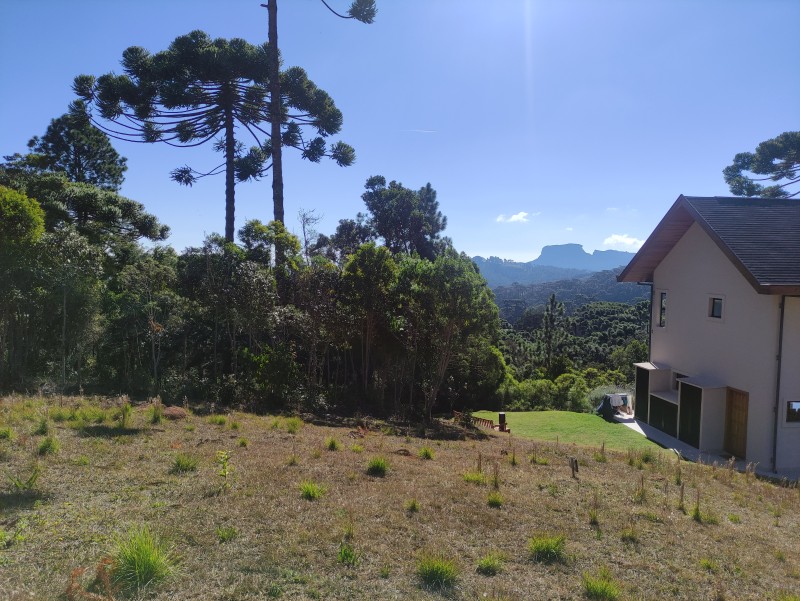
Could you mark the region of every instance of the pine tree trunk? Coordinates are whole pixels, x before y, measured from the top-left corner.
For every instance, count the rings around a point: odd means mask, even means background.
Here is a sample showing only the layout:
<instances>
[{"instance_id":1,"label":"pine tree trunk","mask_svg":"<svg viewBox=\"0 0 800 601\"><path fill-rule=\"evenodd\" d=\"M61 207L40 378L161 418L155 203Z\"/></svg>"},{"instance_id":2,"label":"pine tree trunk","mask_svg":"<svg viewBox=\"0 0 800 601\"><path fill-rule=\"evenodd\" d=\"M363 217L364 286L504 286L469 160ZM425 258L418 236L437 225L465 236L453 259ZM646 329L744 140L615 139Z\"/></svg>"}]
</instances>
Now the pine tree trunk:
<instances>
[{"instance_id":1,"label":"pine tree trunk","mask_svg":"<svg viewBox=\"0 0 800 601\"><path fill-rule=\"evenodd\" d=\"M235 206L235 146L233 112L232 107L229 103L225 108L225 149L226 171L226 190L225 188L226 200L225 235L226 242L234 242Z\"/></svg>"},{"instance_id":2,"label":"pine tree trunk","mask_svg":"<svg viewBox=\"0 0 800 601\"><path fill-rule=\"evenodd\" d=\"M271 133L272 156L274 220L284 223L284 205L282 167L281 126L282 114L280 80L280 71L278 47L277 14L277 0L268 0L268 41L271 54L269 59L270 99Z\"/></svg>"}]
</instances>

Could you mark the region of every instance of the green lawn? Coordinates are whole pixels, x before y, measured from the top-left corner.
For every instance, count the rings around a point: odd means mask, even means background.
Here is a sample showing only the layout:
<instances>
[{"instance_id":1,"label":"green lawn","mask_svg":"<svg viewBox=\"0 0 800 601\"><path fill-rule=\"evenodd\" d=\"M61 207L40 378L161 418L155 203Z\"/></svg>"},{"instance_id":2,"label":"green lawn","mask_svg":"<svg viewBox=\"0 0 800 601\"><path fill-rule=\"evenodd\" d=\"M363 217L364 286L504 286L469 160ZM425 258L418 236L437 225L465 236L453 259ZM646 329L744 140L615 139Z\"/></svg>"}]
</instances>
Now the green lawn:
<instances>
[{"instance_id":1,"label":"green lawn","mask_svg":"<svg viewBox=\"0 0 800 601\"><path fill-rule=\"evenodd\" d=\"M604 442L608 450L625 451L630 448L661 448L654 443L622 424L606 422L603 418L593 414L558 411L532 411L528 412L506 412L507 423L514 436L543 441L555 441L557 436L559 442L575 444L592 447L598 447ZM477 411L472 415L498 422L498 412L486 411Z\"/></svg>"}]
</instances>

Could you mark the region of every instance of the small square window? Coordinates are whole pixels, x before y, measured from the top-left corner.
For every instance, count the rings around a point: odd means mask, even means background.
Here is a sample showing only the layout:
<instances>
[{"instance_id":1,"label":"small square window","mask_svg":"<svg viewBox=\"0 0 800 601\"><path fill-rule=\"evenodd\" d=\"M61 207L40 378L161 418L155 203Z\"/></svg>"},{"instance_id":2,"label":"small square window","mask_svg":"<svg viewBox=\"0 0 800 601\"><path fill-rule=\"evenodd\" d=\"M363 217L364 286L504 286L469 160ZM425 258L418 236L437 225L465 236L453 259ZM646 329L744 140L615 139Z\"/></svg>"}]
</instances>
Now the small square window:
<instances>
[{"instance_id":1,"label":"small square window","mask_svg":"<svg viewBox=\"0 0 800 601\"><path fill-rule=\"evenodd\" d=\"M787 406L787 422L796 423L800 423L800 401L788 401Z\"/></svg>"},{"instance_id":2,"label":"small square window","mask_svg":"<svg viewBox=\"0 0 800 601\"><path fill-rule=\"evenodd\" d=\"M722 319L723 303L723 299L719 297L710 297L709 300L708 314L710 318Z\"/></svg>"}]
</instances>

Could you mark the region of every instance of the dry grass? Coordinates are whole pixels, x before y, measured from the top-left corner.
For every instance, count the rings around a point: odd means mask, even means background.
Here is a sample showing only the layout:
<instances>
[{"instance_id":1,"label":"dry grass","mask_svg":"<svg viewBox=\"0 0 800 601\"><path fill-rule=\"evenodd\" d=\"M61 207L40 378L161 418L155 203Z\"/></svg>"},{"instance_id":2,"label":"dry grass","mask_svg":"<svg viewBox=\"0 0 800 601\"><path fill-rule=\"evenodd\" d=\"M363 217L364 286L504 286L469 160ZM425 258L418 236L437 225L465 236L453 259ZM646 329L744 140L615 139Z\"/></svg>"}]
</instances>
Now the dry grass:
<instances>
[{"instance_id":1,"label":"dry grass","mask_svg":"<svg viewBox=\"0 0 800 601\"><path fill-rule=\"evenodd\" d=\"M665 452L640 466L628 464L628 454L606 450L606 463L593 460L598 448L536 442L536 456L548 462L508 464L508 439L496 434L486 440L440 441L385 434L376 424L357 430L237 413L226 416L238 429L222 428L199 416L153 424L144 407L135 408L125 430L116 425L113 402L106 402L107 419L94 410L94 419L50 421L49 428L62 445L57 455L38 455L41 436L31 435L45 409L43 399L0 399L0 431L8 427L14 433L0 440L0 527L13 541L0 550L0 590L14 599L64 599L73 573L73 598L80 599L76 586L89 586L121 534L146 526L174 549L179 562L175 573L145 595L148 599L246 601L260 599L442 599L585 599L585 577L610 566L623 599L756 599L789 597L800 588L800 573L794 561L780 561L800 548L800 492L720 468L681 463L687 508L691 509L699 486L703 513L737 518L700 523L679 509L675 459ZM454 560L458 578L447 591L420 585L419 559L432 551ZM544 564L530 560L528 541L542 532L564 536L566 561ZM474 472L479 452L488 485L498 464L502 509L487 506L488 487L465 482L464 473ZM489 552L503 558L502 573L491 579L474 568ZM32 491L18 491L4 475L27 476L38 462L41 471ZM299 482L323 482L327 493L311 504L298 494ZM385 456L391 467L383 478L366 475L365 459ZM197 471L177 474L170 470L179 452L197 458ZM229 486L222 488L218 451L229 452ZM515 438L519 457L533 453L532 444ZM343 441L339 452L320 452L330 438ZM425 445L435 452L435 461L421 459L416 451ZM581 465L578 479L572 478L568 457L576 457ZM593 527L586 518L591 508L600 511L599 527ZM644 491L640 505L631 502L644 477ZM354 562L341 559L344 547L353 551ZM221 528L237 533L221 544ZM408 499L415 500L418 511L407 511ZM236 444L245 435L248 447ZM712 560L715 570L701 567Z\"/></svg>"}]
</instances>

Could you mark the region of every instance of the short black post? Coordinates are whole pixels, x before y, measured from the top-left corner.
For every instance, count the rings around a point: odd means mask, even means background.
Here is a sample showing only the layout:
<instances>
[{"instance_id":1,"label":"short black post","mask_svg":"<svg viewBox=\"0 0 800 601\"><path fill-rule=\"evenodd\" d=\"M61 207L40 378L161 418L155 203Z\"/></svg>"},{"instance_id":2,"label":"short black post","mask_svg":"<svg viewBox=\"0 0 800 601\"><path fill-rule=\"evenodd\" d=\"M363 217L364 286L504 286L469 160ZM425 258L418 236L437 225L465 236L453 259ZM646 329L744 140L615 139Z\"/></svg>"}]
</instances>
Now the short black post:
<instances>
[{"instance_id":1,"label":"short black post","mask_svg":"<svg viewBox=\"0 0 800 601\"><path fill-rule=\"evenodd\" d=\"M499 412L498 416L499 422L499 429L502 433L506 431L506 416L505 412Z\"/></svg>"}]
</instances>

